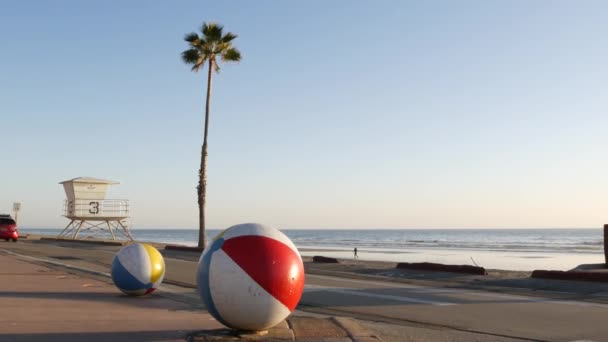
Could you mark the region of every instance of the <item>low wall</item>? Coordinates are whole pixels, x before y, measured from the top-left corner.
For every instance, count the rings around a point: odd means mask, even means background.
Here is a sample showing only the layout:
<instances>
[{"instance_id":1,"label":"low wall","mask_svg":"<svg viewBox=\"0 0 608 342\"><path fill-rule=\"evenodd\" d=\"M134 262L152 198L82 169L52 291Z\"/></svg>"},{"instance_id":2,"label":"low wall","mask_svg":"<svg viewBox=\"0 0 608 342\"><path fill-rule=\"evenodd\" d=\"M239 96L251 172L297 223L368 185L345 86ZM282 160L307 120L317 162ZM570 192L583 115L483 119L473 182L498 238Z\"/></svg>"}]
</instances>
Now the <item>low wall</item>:
<instances>
[{"instance_id":1,"label":"low wall","mask_svg":"<svg viewBox=\"0 0 608 342\"><path fill-rule=\"evenodd\" d=\"M204 250L204 248L199 247L195 247L179 245L167 245L163 248L166 250L184 251L189 252L193 252L202 253Z\"/></svg>"},{"instance_id":2,"label":"low wall","mask_svg":"<svg viewBox=\"0 0 608 342\"><path fill-rule=\"evenodd\" d=\"M605 263L608 267L608 224L605 224L604 227L604 249L605 259Z\"/></svg>"},{"instance_id":3,"label":"low wall","mask_svg":"<svg viewBox=\"0 0 608 342\"><path fill-rule=\"evenodd\" d=\"M433 263L428 263L424 262L422 263L401 263L397 264L396 268L401 269L420 270L431 271L446 272L463 273L479 275L487 275L485 268L476 266L466 265L448 265Z\"/></svg>"},{"instance_id":4,"label":"low wall","mask_svg":"<svg viewBox=\"0 0 608 342\"><path fill-rule=\"evenodd\" d=\"M339 261L335 258L320 256L313 256L313 262L318 263L339 263Z\"/></svg>"},{"instance_id":5,"label":"low wall","mask_svg":"<svg viewBox=\"0 0 608 342\"><path fill-rule=\"evenodd\" d=\"M608 282L608 273L602 272L590 272L568 271L539 270L534 270L531 276L533 278L549 279L562 280L581 281L604 282Z\"/></svg>"}]
</instances>

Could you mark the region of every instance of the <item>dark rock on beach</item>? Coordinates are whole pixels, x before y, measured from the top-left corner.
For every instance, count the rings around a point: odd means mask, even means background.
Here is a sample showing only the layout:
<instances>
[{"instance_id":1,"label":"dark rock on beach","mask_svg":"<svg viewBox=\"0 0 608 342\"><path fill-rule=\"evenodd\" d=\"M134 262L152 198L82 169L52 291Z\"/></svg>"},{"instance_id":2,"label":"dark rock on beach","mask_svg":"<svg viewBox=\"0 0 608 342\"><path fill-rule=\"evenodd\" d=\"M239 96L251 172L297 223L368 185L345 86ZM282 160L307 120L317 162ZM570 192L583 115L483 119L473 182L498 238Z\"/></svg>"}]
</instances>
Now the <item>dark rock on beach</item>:
<instances>
[{"instance_id":1,"label":"dark rock on beach","mask_svg":"<svg viewBox=\"0 0 608 342\"><path fill-rule=\"evenodd\" d=\"M339 261L335 258L320 256L314 256L313 258L313 262L322 263L339 263Z\"/></svg>"}]
</instances>

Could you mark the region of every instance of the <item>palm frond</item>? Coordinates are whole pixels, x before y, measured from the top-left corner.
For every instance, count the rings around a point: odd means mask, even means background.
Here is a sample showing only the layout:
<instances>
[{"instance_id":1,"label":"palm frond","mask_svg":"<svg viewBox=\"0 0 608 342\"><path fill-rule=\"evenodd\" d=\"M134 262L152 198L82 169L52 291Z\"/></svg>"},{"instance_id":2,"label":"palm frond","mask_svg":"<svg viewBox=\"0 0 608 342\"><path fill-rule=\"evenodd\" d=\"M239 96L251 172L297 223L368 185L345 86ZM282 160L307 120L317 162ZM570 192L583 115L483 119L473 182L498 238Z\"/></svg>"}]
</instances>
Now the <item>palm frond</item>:
<instances>
[{"instance_id":1,"label":"palm frond","mask_svg":"<svg viewBox=\"0 0 608 342\"><path fill-rule=\"evenodd\" d=\"M197 33L193 32L186 34L184 38L185 41L191 43L195 42L195 41L200 39Z\"/></svg>"},{"instance_id":2,"label":"palm frond","mask_svg":"<svg viewBox=\"0 0 608 342\"><path fill-rule=\"evenodd\" d=\"M237 35L230 32L227 32L221 39L221 41L224 43L228 43L237 38L238 37Z\"/></svg>"},{"instance_id":3,"label":"palm frond","mask_svg":"<svg viewBox=\"0 0 608 342\"><path fill-rule=\"evenodd\" d=\"M199 58L191 69L191 71L198 72L200 68L202 68L205 64L208 59L208 56L203 54Z\"/></svg>"},{"instance_id":4,"label":"palm frond","mask_svg":"<svg viewBox=\"0 0 608 342\"><path fill-rule=\"evenodd\" d=\"M214 22L209 22L211 23L203 23L201 30L205 40L208 42L217 42L221 40L222 36L223 26L218 24Z\"/></svg>"},{"instance_id":5,"label":"palm frond","mask_svg":"<svg viewBox=\"0 0 608 342\"><path fill-rule=\"evenodd\" d=\"M199 60L201 56L198 50L196 49L190 49L183 51L181 55L184 62L184 63L189 64L196 64L198 60Z\"/></svg>"},{"instance_id":6,"label":"palm frond","mask_svg":"<svg viewBox=\"0 0 608 342\"><path fill-rule=\"evenodd\" d=\"M231 47L221 53L220 57L221 57L222 61L227 62L239 62L241 59L241 54L240 52L237 48Z\"/></svg>"}]
</instances>

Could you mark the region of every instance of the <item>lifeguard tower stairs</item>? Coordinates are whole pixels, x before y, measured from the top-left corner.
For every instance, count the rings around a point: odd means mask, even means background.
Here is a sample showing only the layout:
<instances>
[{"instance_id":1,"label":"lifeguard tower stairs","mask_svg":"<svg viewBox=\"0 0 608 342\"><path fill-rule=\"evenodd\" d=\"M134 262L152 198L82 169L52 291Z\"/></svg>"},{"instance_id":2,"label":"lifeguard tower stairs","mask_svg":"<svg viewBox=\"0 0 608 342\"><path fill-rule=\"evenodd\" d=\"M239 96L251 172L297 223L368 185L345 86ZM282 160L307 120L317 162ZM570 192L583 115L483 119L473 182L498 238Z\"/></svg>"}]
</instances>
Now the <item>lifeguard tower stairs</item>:
<instances>
[{"instance_id":1,"label":"lifeguard tower stairs","mask_svg":"<svg viewBox=\"0 0 608 342\"><path fill-rule=\"evenodd\" d=\"M87 177L80 177L58 183L63 185L67 198L64 202L63 216L71 221L57 237L60 238L77 240L79 239L96 238L118 240L133 240L129 230L127 220L129 216L129 201L122 199L105 199L107 187L120 183L113 181Z\"/></svg>"}]
</instances>

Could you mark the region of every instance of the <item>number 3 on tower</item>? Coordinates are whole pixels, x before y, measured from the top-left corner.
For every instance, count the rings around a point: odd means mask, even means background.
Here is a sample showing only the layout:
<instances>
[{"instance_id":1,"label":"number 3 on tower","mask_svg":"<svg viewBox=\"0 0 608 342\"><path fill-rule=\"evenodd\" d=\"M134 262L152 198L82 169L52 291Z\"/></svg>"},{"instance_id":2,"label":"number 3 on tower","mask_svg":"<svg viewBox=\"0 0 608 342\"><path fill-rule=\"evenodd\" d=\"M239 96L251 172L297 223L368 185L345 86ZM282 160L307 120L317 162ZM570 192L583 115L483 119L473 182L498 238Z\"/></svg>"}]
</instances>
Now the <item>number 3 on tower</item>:
<instances>
[{"instance_id":1,"label":"number 3 on tower","mask_svg":"<svg viewBox=\"0 0 608 342\"><path fill-rule=\"evenodd\" d=\"M98 214L99 212L99 202L90 202L91 209L90 207L89 212L91 214Z\"/></svg>"}]
</instances>

